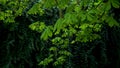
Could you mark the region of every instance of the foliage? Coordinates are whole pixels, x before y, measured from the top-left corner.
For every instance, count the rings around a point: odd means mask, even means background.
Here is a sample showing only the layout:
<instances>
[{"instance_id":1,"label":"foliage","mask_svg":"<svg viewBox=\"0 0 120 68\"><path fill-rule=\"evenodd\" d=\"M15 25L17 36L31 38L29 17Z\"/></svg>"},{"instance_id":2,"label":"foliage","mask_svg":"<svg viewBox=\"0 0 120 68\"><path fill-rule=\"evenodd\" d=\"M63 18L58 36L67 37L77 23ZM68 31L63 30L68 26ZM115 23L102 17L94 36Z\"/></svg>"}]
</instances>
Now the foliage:
<instances>
[{"instance_id":1,"label":"foliage","mask_svg":"<svg viewBox=\"0 0 120 68\"><path fill-rule=\"evenodd\" d=\"M7 54L5 55L7 59L5 59L6 64L4 64L0 67L7 68L11 67L14 68L18 66L13 64L18 64L20 68L25 68L24 64L29 64L27 65L31 68L42 67L48 68L49 66L54 67L58 67L62 68L63 67L68 68L76 66L78 68L79 64L76 60L79 58L80 66L80 67L85 68L95 68L100 66L101 63L101 68L103 68L106 63L107 65L107 56L105 50L103 49L107 47L105 45L106 41L102 33L106 34L104 30L102 29L108 29L104 27L114 28L118 28L119 27L119 23L118 18L116 20L115 15L116 14L112 12L112 9L118 9L120 8L120 4L119 0L67 0L18 0L0 0L0 22L2 22L3 26L7 26L2 29L9 29L6 31L9 31L7 35L7 38L5 38L5 41L1 42L2 46L4 46L0 49L5 48ZM100 44L100 57L102 57L101 62L98 57L94 55L94 49L98 47L97 46L95 46L99 44ZM20 60L24 60L25 61L20 61ZM105 43L101 43L104 42L105 40ZM3 35L2 33L1 36ZM15 46L15 51L14 49Z\"/></svg>"},{"instance_id":2,"label":"foliage","mask_svg":"<svg viewBox=\"0 0 120 68\"><path fill-rule=\"evenodd\" d=\"M52 40L53 47L51 46L50 50L52 50L56 53L53 54L55 58L57 56L58 58L56 58L54 64L56 65L58 64L55 63L60 61L56 59L58 59L64 55L65 56L69 56L71 50L67 50L69 49L69 46L71 46L75 43L80 42L84 42L84 43L88 42L92 42L94 40L99 38L100 40L100 35L96 33L100 31L101 31L101 27L103 27L104 23L106 23L111 27L115 26L119 26L118 22L113 18L113 14L109 14L111 9L111 7L118 8L119 8L120 5L118 1L109 0L106 2L105 2L102 0L97 1L91 0L92 1L88 0L84 1L85 0L78 1L80 0L71 0L73 1L65 0L66 1L60 0L42 0L41 2L43 5L44 6L43 9L46 8L52 8L57 7L57 8L59 11L59 19L52 25L46 26L46 27L41 36L41 40L42 39L47 41L48 39ZM47 61L46 60L46 59L42 61L43 62ZM43 25L40 25L40 27L43 27ZM63 46L68 46L64 48ZM51 2L53 3L48 3ZM64 50L66 51L61 51ZM31 29L33 29L32 27ZM37 31L39 31L38 29ZM60 52L61 54L59 54ZM63 55L61 55L62 53ZM48 65L47 63L46 65Z\"/></svg>"}]
</instances>

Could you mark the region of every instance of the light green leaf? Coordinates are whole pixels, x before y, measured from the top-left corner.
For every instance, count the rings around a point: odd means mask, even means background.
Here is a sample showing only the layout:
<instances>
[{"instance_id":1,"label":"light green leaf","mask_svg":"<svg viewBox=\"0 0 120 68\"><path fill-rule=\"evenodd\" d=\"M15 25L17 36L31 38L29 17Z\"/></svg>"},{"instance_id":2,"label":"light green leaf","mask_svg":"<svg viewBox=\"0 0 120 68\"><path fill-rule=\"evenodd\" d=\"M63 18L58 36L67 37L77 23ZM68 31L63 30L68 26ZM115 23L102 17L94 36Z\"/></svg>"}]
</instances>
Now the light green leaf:
<instances>
[{"instance_id":1,"label":"light green leaf","mask_svg":"<svg viewBox=\"0 0 120 68\"><path fill-rule=\"evenodd\" d=\"M52 31L50 29L52 28L48 27L47 27L43 33L42 32L41 39L46 40L50 37L52 37Z\"/></svg>"},{"instance_id":2,"label":"light green leaf","mask_svg":"<svg viewBox=\"0 0 120 68\"><path fill-rule=\"evenodd\" d=\"M69 56L73 55L71 53L65 50L61 50L60 52L59 50L59 54Z\"/></svg>"},{"instance_id":3,"label":"light green leaf","mask_svg":"<svg viewBox=\"0 0 120 68\"><path fill-rule=\"evenodd\" d=\"M38 64L39 65L44 65L44 66L49 64L49 63L53 61L53 59L51 58L47 58L45 59Z\"/></svg>"},{"instance_id":4,"label":"light green leaf","mask_svg":"<svg viewBox=\"0 0 120 68\"><path fill-rule=\"evenodd\" d=\"M56 47L52 47L48 50L52 51L56 51L58 49Z\"/></svg>"},{"instance_id":5,"label":"light green leaf","mask_svg":"<svg viewBox=\"0 0 120 68\"><path fill-rule=\"evenodd\" d=\"M55 32L56 31L55 35L56 34L59 34L60 30L64 27L63 24L63 19L61 18L59 19L58 19L54 26L53 32L54 31Z\"/></svg>"},{"instance_id":6,"label":"light green leaf","mask_svg":"<svg viewBox=\"0 0 120 68\"><path fill-rule=\"evenodd\" d=\"M66 56L65 58L65 56L61 56L56 59L58 60L54 62L54 66L60 65L64 63L65 61Z\"/></svg>"}]
</instances>

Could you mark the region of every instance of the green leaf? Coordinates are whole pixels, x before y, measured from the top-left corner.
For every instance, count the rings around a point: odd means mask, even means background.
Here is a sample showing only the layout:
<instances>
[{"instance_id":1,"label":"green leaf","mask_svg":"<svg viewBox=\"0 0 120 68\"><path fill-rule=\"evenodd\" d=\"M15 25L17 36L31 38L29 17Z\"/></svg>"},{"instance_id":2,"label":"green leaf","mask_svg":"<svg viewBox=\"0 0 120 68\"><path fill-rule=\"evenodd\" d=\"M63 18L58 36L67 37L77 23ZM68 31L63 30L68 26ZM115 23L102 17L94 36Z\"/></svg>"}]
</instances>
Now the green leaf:
<instances>
[{"instance_id":1,"label":"green leaf","mask_svg":"<svg viewBox=\"0 0 120 68\"><path fill-rule=\"evenodd\" d=\"M51 29L50 31L51 27L47 27L43 33L42 32L41 39L46 40L50 37L52 37L52 33Z\"/></svg>"},{"instance_id":2,"label":"green leaf","mask_svg":"<svg viewBox=\"0 0 120 68\"><path fill-rule=\"evenodd\" d=\"M2 4L6 4L7 0L0 0L1 5Z\"/></svg>"},{"instance_id":3,"label":"green leaf","mask_svg":"<svg viewBox=\"0 0 120 68\"><path fill-rule=\"evenodd\" d=\"M52 47L48 50L53 51L57 51L57 47Z\"/></svg>"},{"instance_id":4,"label":"green leaf","mask_svg":"<svg viewBox=\"0 0 120 68\"><path fill-rule=\"evenodd\" d=\"M32 5L34 6L26 13L31 14L43 14L43 10L41 8L41 4L39 3L34 4L36 5Z\"/></svg>"},{"instance_id":5,"label":"green leaf","mask_svg":"<svg viewBox=\"0 0 120 68\"><path fill-rule=\"evenodd\" d=\"M80 12L80 6L78 5L76 5L74 9L76 13L77 12Z\"/></svg>"},{"instance_id":6,"label":"green leaf","mask_svg":"<svg viewBox=\"0 0 120 68\"><path fill-rule=\"evenodd\" d=\"M86 23L83 24L79 27L83 30L84 30L90 25Z\"/></svg>"},{"instance_id":7,"label":"green leaf","mask_svg":"<svg viewBox=\"0 0 120 68\"><path fill-rule=\"evenodd\" d=\"M94 27L94 31L98 31L97 32L101 30L101 26L103 25L100 24L95 24Z\"/></svg>"},{"instance_id":8,"label":"green leaf","mask_svg":"<svg viewBox=\"0 0 120 68\"><path fill-rule=\"evenodd\" d=\"M35 29L39 26L39 22L36 22L31 24L30 23L29 28L31 28L33 30L37 30Z\"/></svg>"},{"instance_id":9,"label":"green leaf","mask_svg":"<svg viewBox=\"0 0 120 68\"><path fill-rule=\"evenodd\" d=\"M87 20L92 21L93 20L93 16L91 14L87 14Z\"/></svg>"},{"instance_id":10,"label":"green leaf","mask_svg":"<svg viewBox=\"0 0 120 68\"><path fill-rule=\"evenodd\" d=\"M58 19L54 26L53 32L54 32L56 33L54 34L59 34L60 30L64 27L63 24L63 19L62 18ZM57 32L55 32L55 31L56 31Z\"/></svg>"},{"instance_id":11,"label":"green leaf","mask_svg":"<svg viewBox=\"0 0 120 68\"><path fill-rule=\"evenodd\" d=\"M56 0L58 3L58 7L61 9L65 9L68 5L69 0L63 0L65 1L60 0Z\"/></svg>"},{"instance_id":12,"label":"green leaf","mask_svg":"<svg viewBox=\"0 0 120 68\"><path fill-rule=\"evenodd\" d=\"M57 62L56 60L53 65L55 66L63 64L65 61L66 56L65 58L65 56L61 56L57 58Z\"/></svg>"},{"instance_id":13,"label":"green leaf","mask_svg":"<svg viewBox=\"0 0 120 68\"><path fill-rule=\"evenodd\" d=\"M46 26L44 22L40 22L40 25L38 29L40 29L38 31L42 32L44 30Z\"/></svg>"},{"instance_id":14,"label":"green leaf","mask_svg":"<svg viewBox=\"0 0 120 68\"><path fill-rule=\"evenodd\" d=\"M118 8L120 7L120 4L118 0L110 0L112 4L113 7Z\"/></svg>"},{"instance_id":15,"label":"green leaf","mask_svg":"<svg viewBox=\"0 0 120 68\"><path fill-rule=\"evenodd\" d=\"M47 58L45 59L38 64L38 65L42 65L46 66L47 65L54 60L51 58Z\"/></svg>"},{"instance_id":16,"label":"green leaf","mask_svg":"<svg viewBox=\"0 0 120 68\"><path fill-rule=\"evenodd\" d=\"M119 23L112 17L108 17L108 19L106 21L110 27L117 26L119 26Z\"/></svg>"},{"instance_id":17,"label":"green leaf","mask_svg":"<svg viewBox=\"0 0 120 68\"><path fill-rule=\"evenodd\" d=\"M105 7L106 11L107 11L111 9L111 4L109 0L106 4L105 2Z\"/></svg>"},{"instance_id":18,"label":"green leaf","mask_svg":"<svg viewBox=\"0 0 120 68\"><path fill-rule=\"evenodd\" d=\"M71 56L72 54L66 50L62 50L58 52L60 53L59 54L67 56Z\"/></svg>"},{"instance_id":19,"label":"green leaf","mask_svg":"<svg viewBox=\"0 0 120 68\"><path fill-rule=\"evenodd\" d=\"M43 6L45 8L52 8L55 4L56 6L56 4L55 0L42 0Z\"/></svg>"}]
</instances>

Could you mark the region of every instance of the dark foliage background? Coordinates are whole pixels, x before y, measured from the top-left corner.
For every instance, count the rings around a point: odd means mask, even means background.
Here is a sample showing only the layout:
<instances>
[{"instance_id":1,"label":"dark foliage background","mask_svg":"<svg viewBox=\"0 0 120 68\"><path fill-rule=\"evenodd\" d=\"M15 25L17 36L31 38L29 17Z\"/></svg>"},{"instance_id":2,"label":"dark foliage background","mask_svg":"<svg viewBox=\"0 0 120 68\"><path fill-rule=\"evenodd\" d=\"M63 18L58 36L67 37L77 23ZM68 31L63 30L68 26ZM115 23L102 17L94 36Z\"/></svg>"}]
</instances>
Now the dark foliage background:
<instances>
[{"instance_id":1,"label":"dark foliage background","mask_svg":"<svg viewBox=\"0 0 120 68\"><path fill-rule=\"evenodd\" d=\"M16 17L15 20L18 23L8 24L3 23L3 21L0 21L0 68L43 68L45 67L41 66L38 66L38 63L46 57L49 53L48 54L48 49L52 44L48 42L48 43L43 42L45 41L40 40L40 33L35 31L32 31L28 26L35 20L39 20L44 21L47 23L45 24L50 24L54 23L58 17L58 9L54 9L56 8L49 10L46 9L46 11L44 15L40 17L36 15L30 16L25 16L25 14ZM104 24L103 28L102 26L102 31L97 34L100 34L102 38L94 41L92 42L82 43L78 42L69 47L70 48L72 48L70 52L74 55L70 57L69 58L65 64L56 68L96 68L120 68L120 28L118 27L109 27L108 25ZM120 13L119 15L120 9L114 9L114 7L111 11L111 13L114 13L114 17L119 23L120 21ZM50 64L45 68L49 68L53 66ZM51 22L52 20L52 23Z\"/></svg>"}]
</instances>

